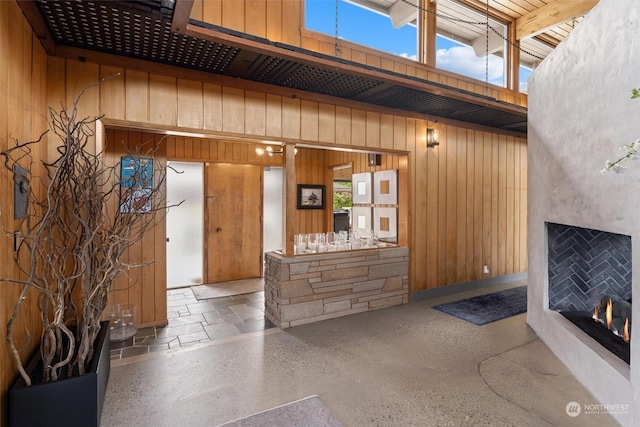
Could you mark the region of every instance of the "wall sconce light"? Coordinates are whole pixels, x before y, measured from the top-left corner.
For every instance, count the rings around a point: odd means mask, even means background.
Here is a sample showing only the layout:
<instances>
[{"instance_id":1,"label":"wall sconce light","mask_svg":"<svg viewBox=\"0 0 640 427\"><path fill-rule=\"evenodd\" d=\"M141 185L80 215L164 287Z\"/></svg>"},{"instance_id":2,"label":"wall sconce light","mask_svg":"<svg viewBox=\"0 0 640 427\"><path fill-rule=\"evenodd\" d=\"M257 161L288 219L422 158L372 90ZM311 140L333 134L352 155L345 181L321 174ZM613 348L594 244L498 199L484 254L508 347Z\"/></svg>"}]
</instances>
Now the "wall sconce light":
<instances>
[{"instance_id":1,"label":"wall sconce light","mask_svg":"<svg viewBox=\"0 0 640 427\"><path fill-rule=\"evenodd\" d=\"M431 148L435 147L439 145L437 133L438 132L434 129L427 129L427 147Z\"/></svg>"},{"instance_id":2,"label":"wall sconce light","mask_svg":"<svg viewBox=\"0 0 640 427\"><path fill-rule=\"evenodd\" d=\"M380 154L370 153L368 155L368 165L371 166L380 166L381 164L381 156Z\"/></svg>"},{"instance_id":3,"label":"wall sconce light","mask_svg":"<svg viewBox=\"0 0 640 427\"><path fill-rule=\"evenodd\" d=\"M271 146L267 146L265 149L258 147L255 150L256 154L261 155L267 154L268 156L272 156L275 154L283 155L283 150L281 146L279 150L274 150ZM294 148L294 154L297 154L297 148Z\"/></svg>"}]
</instances>

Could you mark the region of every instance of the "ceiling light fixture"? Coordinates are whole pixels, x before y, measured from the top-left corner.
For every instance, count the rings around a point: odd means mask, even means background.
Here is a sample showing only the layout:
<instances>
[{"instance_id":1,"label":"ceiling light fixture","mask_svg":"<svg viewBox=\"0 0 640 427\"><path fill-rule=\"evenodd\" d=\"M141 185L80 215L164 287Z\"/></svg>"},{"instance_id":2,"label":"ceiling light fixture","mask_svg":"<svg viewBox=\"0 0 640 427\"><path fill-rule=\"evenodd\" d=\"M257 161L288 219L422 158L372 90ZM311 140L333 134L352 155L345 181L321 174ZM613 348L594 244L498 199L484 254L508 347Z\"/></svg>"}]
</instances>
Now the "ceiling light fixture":
<instances>
[{"instance_id":1,"label":"ceiling light fixture","mask_svg":"<svg viewBox=\"0 0 640 427\"><path fill-rule=\"evenodd\" d=\"M267 154L268 156L272 156L275 154L283 155L283 149L281 146L279 150L275 150L270 146L265 147L267 148L256 147L255 151L258 155L262 155ZM297 148L294 148L294 154L297 154Z\"/></svg>"}]
</instances>

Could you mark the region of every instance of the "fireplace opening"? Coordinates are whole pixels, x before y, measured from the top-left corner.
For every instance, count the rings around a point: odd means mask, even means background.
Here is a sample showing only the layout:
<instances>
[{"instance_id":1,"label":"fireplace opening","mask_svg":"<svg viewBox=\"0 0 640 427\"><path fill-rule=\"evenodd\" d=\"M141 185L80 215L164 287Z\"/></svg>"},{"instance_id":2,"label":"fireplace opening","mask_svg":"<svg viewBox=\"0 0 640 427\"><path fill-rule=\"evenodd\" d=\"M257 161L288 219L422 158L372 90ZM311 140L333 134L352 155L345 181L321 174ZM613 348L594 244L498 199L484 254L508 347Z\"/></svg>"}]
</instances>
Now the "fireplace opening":
<instances>
[{"instance_id":1,"label":"fireplace opening","mask_svg":"<svg viewBox=\"0 0 640 427\"><path fill-rule=\"evenodd\" d=\"M631 236L624 235L563 224L547 223L548 243L548 283L549 309L557 311L592 338L628 364L630 363L630 344L632 291L631 280Z\"/></svg>"}]
</instances>

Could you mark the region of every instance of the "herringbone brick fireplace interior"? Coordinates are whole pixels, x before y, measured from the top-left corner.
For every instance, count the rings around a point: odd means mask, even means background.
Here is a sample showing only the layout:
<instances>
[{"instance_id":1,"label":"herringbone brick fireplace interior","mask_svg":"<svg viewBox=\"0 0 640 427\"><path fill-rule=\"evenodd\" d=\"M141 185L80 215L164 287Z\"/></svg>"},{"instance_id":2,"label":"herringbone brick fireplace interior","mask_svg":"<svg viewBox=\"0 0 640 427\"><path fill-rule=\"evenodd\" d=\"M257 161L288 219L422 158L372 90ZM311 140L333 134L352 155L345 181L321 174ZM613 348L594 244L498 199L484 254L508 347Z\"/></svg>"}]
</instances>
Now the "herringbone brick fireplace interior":
<instances>
[{"instance_id":1,"label":"herringbone brick fireplace interior","mask_svg":"<svg viewBox=\"0 0 640 427\"><path fill-rule=\"evenodd\" d=\"M548 236L549 308L558 311L592 311L604 296L613 295L624 300L630 299L632 290L631 281L631 236L561 224L547 223Z\"/></svg>"}]
</instances>

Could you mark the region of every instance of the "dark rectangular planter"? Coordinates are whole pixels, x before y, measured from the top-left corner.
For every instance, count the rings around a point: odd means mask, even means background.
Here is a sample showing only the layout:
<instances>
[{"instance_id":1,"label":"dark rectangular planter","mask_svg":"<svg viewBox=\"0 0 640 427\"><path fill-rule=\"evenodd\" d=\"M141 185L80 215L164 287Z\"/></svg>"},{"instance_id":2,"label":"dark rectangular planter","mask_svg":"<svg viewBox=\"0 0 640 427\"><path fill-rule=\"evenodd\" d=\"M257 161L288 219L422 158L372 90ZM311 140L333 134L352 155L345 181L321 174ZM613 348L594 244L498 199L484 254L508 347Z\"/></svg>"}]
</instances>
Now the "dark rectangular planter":
<instances>
[{"instance_id":1,"label":"dark rectangular planter","mask_svg":"<svg viewBox=\"0 0 640 427\"><path fill-rule=\"evenodd\" d=\"M102 322L100 331L94 345L94 356L89 369L85 375L62 379L54 382L25 385L24 380L20 376L9 392L9 427L42 426L88 427L100 425L100 419L110 371L109 335L109 322ZM25 368L33 380L38 374L31 374L36 369L41 369L41 361L38 353Z\"/></svg>"}]
</instances>

